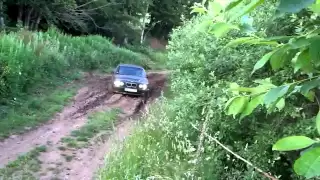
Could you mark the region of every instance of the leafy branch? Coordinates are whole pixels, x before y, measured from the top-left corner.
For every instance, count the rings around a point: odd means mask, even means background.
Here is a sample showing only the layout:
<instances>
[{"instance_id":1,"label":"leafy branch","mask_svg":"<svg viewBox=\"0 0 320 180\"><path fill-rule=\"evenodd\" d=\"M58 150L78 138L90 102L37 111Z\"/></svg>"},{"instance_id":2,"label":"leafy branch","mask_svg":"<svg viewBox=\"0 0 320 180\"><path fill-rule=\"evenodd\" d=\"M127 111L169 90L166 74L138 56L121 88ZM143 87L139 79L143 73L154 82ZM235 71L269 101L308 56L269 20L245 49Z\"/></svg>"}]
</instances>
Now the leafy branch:
<instances>
[{"instance_id":1,"label":"leafy branch","mask_svg":"<svg viewBox=\"0 0 320 180\"><path fill-rule=\"evenodd\" d=\"M248 37L242 37L227 43L226 48L242 44L261 45L267 45L273 49L263 56L254 66L251 75L269 63L273 71L278 71L289 66L293 67L294 73L299 73L303 75L307 75L307 78L290 83L285 83L281 85L277 86L271 83L270 78L253 81L258 85L255 87L242 87L235 83L230 84L230 90L236 94L225 105L227 115L233 115L234 118L239 115L241 119L251 114L260 105L265 107L269 113L275 112L275 109L282 110L285 106L285 99L291 95L296 93L300 93L312 102L318 100L315 94L320 86L320 78L319 74L320 62L320 29L316 26L311 30L307 28L296 35L292 36L284 36L263 38L255 35L254 29L249 21L238 23L239 18L248 17L247 14L252 11L261 4L265 2L264 0L253 0L248 3L244 0L233 0L225 4L219 3L217 0L209 2L207 7L205 7L205 1L201 4L195 4L192 13L207 14L212 20L204 22L206 31L218 38L225 37L231 30L236 30L247 33ZM278 140L273 146L273 150L282 151L300 150L305 149L300 157L294 162L294 169L297 174L309 178L320 176L320 152L319 141L303 136L291 136ZM276 14L293 13L297 13L304 9L311 11L316 18L320 13L320 0L279 0ZM320 136L320 109L315 118L317 130Z\"/></svg>"}]
</instances>

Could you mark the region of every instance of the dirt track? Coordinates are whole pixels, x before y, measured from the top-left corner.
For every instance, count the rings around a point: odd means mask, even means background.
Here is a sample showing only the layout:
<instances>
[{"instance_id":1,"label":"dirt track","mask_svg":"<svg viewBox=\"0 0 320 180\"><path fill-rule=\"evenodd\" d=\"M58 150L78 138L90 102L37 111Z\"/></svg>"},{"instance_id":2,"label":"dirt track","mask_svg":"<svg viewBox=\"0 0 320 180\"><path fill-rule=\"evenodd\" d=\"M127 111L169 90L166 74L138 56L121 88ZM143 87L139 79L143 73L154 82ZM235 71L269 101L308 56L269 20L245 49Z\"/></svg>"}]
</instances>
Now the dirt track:
<instances>
[{"instance_id":1,"label":"dirt track","mask_svg":"<svg viewBox=\"0 0 320 180\"><path fill-rule=\"evenodd\" d=\"M39 158L41 162L41 170L37 175L39 179L48 180L55 178L60 179L92 180L95 172L103 162L105 154L109 151L114 141L120 141L129 134L134 124L134 120L130 118L137 114L145 106L142 102L141 98L108 93L106 88L108 83L110 83L110 76L93 75L87 78L83 88L80 89L70 105L64 108L64 110L56 115L52 120L36 129L21 135L13 136L0 143L0 167L3 167L11 161L15 160L20 154L31 151L35 146L44 145L47 147L47 151L42 153ZM95 137L87 147L78 149L67 148L63 153L66 155L72 155L74 160L68 162L61 154L61 139L70 135L71 132L78 129L82 126L86 124L88 114L97 111L104 111L113 109L114 108L120 108L122 112L119 116L119 122L112 134L105 137ZM166 72L152 72L148 75L150 84L153 88L153 90L147 104L160 95L161 92L165 85L166 77Z\"/></svg>"}]
</instances>

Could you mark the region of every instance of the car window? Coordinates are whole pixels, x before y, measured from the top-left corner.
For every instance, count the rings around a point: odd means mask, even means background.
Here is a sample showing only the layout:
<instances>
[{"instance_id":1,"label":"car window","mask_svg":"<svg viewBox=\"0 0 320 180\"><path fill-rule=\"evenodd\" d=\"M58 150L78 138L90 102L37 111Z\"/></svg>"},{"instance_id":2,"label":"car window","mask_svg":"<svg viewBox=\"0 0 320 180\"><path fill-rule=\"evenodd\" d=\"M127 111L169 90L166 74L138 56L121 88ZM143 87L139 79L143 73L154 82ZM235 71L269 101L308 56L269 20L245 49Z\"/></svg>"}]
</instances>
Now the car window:
<instances>
[{"instance_id":1,"label":"car window","mask_svg":"<svg viewBox=\"0 0 320 180\"><path fill-rule=\"evenodd\" d=\"M116 72L120 75L129 75L143 77L145 76L145 73L143 69L135 67L120 66L118 69L118 72Z\"/></svg>"}]
</instances>

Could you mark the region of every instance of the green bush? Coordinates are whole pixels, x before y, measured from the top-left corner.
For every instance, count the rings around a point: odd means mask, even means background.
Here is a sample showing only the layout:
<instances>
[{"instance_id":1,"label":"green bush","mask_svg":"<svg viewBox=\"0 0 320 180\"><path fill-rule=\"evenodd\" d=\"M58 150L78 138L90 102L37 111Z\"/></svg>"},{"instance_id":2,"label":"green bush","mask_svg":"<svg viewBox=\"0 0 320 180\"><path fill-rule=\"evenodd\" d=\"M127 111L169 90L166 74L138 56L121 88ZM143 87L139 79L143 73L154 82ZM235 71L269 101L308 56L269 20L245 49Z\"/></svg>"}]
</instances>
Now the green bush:
<instances>
[{"instance_id":1,"label":"green bush","mask_svg":"<svg viewBox=\"0 0 320 180\"><path fill-rule=\"evenodd\" d=\"M119 63L134 63L149 68L149 59L140 53L135 53L129 50L113 46L109 40L97 35L78 37L74 37L63 34L53 28L46 32L37 32L35 33L23 30L16 33L12 32L7 34L1 34L0 43L0 97L2 102L6 100L20 95L27 92L28 90L40 81L49 81L53 78L58 77L64 77L65 72L77 69L86 71L98 69L106 72Z\"/></svg>"},{"instance_id":2,"label":"green bush","mask_svg":"<svg viewBox=\"0 0 320 180\"><path fill-rule=\"evenodd\" d=\"M261 109L257 109L253 114L242 120L236 120L225 114L224 106L227 100L234 95L227 91L230 82L236 82L245 86L251 86L252 79L258 79L263 77L267 74L272 77L273 82L290 81L293 73L290 67L277 73L271 73L267 67L261 70L249 79L253 66L271 48L251 45L244 45L233 48L224 46L230 41L243 35L232 31L227 38L217 39L203 30L204 22L209 19L205 16L200 16L187 22L172 33L168 48L169 52L168 66L174 71L171 77L171 89L175 97L163 105L167 107L165 111L155 112L142 133L138 132L129 139L122 150L116 155L110 157L108 167L101 172L103 179L125 179L137 176L143 179L154 176L171 179L251 179L267 179L262 175L256 172L248 165L227 152L221 147L205 136L201 147L198 141L203 134L192 127L192 123L201 130L203 123L207 123L205 132L220 141L233 151L251 162L258 167L275 176L281 176L281 179L301 179L292 172L292 163L298 153L291 153L286 155L272 151L271 147L279 138L289 135L295 135L303 129L311 136L316 132L312 125L312 120L308 119L297 121L305 115L309 117L310 113L301 111L300 107L294 104L301 97L295 97L286 101L286 107L284 111L270 115ZM252 15L262 37L275 32L271 31L264 32L270 27L270 21L275 5L270 3L258 8ZM293 33L287 28L280 29L276 33L284 35ZM272 23L281 24L280 19L275 19ZM157 126L156 132L148 127ZM163 154L173 158L165 159ZM160 161L150 159L160 157ZM135 149L133 143L140 148ZM153 138L152 142L146 140ZM158 133L163 136L154 135ZM158 125L160 121L162 125Z\"/></svg>"}]
</instances>

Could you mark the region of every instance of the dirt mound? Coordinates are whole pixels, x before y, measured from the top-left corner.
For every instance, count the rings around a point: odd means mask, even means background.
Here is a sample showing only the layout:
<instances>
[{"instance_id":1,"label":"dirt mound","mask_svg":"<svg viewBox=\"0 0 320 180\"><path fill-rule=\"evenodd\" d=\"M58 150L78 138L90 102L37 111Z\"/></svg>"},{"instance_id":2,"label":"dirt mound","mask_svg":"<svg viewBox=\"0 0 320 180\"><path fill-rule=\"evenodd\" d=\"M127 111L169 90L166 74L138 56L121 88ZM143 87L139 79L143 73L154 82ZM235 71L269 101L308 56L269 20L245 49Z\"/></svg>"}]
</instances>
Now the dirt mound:
<instances>
[{"instance_id":1,"label":"dirt mound","mask_svg":"<svg viewBox=\"0 0 320 180\"><path fill-rule=\"evenodd\" d=\"M41 179L50 179L54 178L69 179L79 179L86 180L92 179L95 171L103 162L104 156L108 152L113 141L120 141L131 132L134 122L130 118L137 114L145 104L142 103L142 98L136 97L126 96L119 94L113 94L107 91L107 86L110 81L110 76L93 75L87 78L83 88L80 89L70 105L66 107L51 120L46 124L34 130L21 135L13 136L0 143L0 168L14 160L22 153L29 152L36 146L43 145L47 145L47 151L42 153L39 159L41 162L41 171L36 175ZM78 148L65 148L62 156L61 152L62 143L61 139L70 135L70 133L85 125L87 121L88 114L93 112L110 110L115 108L120 109L121 112L118 118L122 119L116 127L114 132L106 138L103 133L96 137L86 147ZM166 74L154 72L147 74L152 88L151 95L147 103L148 104L161 94L161 92L165 85L166 79ZM75 160L70 161L66 161L66 155L71 157Z\"/></svg>"}]
</instances>

